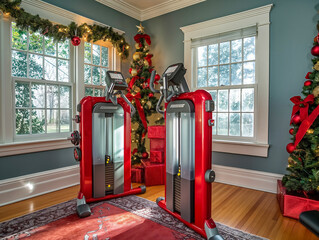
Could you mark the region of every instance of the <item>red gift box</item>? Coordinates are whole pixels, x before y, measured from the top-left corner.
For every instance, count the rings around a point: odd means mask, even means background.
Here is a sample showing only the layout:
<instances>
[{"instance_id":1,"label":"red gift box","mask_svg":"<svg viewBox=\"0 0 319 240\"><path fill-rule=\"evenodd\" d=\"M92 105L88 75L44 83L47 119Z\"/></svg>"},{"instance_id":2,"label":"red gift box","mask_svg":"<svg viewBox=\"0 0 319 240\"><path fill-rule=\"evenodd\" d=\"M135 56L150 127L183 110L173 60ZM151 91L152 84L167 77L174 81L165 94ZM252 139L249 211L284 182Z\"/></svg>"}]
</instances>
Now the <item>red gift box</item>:
<instances>
[{"instance_id":1,"label":"red gift box","mask_svg":"<svg viewBox=\"0 0 319 240\"><path fill-rule=\"evenodd\" d=\"M306 198L290 195L286 193L286 189L283 185L281 180L277 180L277 197L280 207L283 216L299 219L299 217L300 213L304 211L315 210L319 210L319 201L314 200Z\"/></svg>"},{"instance_id":2,"label":"red gift box","mask_svg":"<svg viewBox=\"0 0 319 240\"><path fill-rule=\"evenodd\" d=\"M143 175L144 175L143 172L143 166L132 166L131 171L131 181L135 183L143 183L144 180Z\"/></svg>"},{"instance_id":3,"label":"red gift box","mask_svg":"<svg viewBox=\"0 0 319 240\"><path fill-rule=\"evenodd\" d=\"M163 185L165 180L165 165L163 164L151 163L149 159L145 160L141 160L142 163L144 167L144 184L147 186L159 185Z\"/></svg>"},{"instance_id":4,"label":"red gift box","mask_svg":"<svg viewBox=\"0 0 319 240\"><path fill-rule=\"evenodd\" d=\"M160 151L164 152L165 146L165 139L150 139L150 151Z\"/></svg>"},{"instance_id":5,"label":"red gift box","mask_svg":"<svg viewBox=\"0 0 319 240\"><path fill-rule=\"evenodd\" d=\"M163 151L151 151L150 154L150 162L155 163L163 163Z\"/></svg>"},{"instance_id":6,"label":"red gift box","mask_svg":"<svg viewBox=\"0 0 319 240\"><path fill-rule=\"evenodd\" d=\"M155 126L149 126L148 129L148 138L151 139L157 138L160 139L165 139L165 126L159 125Z\"/></svg>"}]
</instances>

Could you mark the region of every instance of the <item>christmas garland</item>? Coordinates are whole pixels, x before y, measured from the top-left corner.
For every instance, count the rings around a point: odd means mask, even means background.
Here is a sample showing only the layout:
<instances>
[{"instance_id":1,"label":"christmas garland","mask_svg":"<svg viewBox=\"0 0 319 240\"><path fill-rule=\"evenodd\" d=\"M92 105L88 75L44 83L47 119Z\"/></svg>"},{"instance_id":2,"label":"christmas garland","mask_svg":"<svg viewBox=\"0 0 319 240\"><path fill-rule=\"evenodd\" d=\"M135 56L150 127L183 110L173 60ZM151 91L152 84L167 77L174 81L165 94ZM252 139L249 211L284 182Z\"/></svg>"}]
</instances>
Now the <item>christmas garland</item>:
<instances>
[{"instance_id":1,"label":"christmas garland","mask_svg":"<svg viewBox=\"0 0 319 240\"><path fill-rule=\"evenodd\" d=\"M123 36L117 33L110 27L104 27L97 25L90 25L85 23L78 26L75 22L72 22L67 26L59 24L54 24L47 19L43 19L38 16L40 15L33 15L24 11L24 9L20 7L21 0L0 0L0 9L4 16L10 16L14 18L17 26L23 30L27 30L29 29L34 32L39 32L46 36L51 37L56 41L64 41L67 39L71 39L72 44L76 46L80 44L80 38L83 38L84 40L89 42L92 41L94 42L100 40L106 41L110 41L117 50L122 59L126 59L129 54L129 45Z\"/></svg>"}]
</instances>

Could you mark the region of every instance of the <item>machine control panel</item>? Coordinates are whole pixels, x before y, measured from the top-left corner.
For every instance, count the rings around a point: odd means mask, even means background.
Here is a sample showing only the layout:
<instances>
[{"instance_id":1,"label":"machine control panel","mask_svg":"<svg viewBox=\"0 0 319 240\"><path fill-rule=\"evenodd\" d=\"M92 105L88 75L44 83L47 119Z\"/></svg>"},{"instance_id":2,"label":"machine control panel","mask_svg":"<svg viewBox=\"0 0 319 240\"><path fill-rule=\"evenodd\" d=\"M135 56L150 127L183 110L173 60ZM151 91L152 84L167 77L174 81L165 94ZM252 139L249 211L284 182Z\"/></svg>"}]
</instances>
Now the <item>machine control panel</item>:
<instances>
[{"instance_id":1,"label":"machine control panel","mask_svg":"<svg viewBox=\"0 0 319 240\"><path fill-rule=\"evenodd\" d=\"M106 76L106 83L110 89L111 87L112 89L113 90L124 90L129 87L128 86L121 72L113 71L107 71Z\"/></svg>"},{"instance_id":2,"label":"machine control panel","mask_svg":"<svg viewBox=\"0 0 319 240\"><path fill-rule=\"evenodd\" d=\"M176 64L172 65L167 68L163 74L164 77L165 75L169 78L168 79L169 86L171 82L172 83L175 85L178 85L182 83L182 81L185 81L184 74L185 76L186 70L181 62Z\"/></svg>"}]
</instances>

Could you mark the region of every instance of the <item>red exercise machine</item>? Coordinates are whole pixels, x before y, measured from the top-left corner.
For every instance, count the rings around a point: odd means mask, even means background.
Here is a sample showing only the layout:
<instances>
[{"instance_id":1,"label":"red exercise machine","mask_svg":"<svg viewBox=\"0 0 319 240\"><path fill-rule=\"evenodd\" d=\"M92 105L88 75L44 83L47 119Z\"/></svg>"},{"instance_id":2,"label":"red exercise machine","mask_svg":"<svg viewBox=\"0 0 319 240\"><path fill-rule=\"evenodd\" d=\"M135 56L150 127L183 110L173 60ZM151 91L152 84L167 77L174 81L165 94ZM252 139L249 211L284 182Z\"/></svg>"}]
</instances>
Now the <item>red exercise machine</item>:
<instances>
[{"instance_id":1,"label":"red exercise machine","mask_svg":"<svg viewBox=\"0 0 319 240\"><path fill-rule=\"evenodd\" d=\"M215 224L211 217L211 184L215 178L215 172L211 170L212 144L212 128L214 121L212 118L212 112L214 109L214 103L211 96L207 91L201 90L190 92L184 77L186 70L182 63L169 66L165 71L161 79L162 84L160 92L154 88L154 79L156 72L152 71L150 87L153 92L161 93L161 96L156 107L157 111L165 116L166 134L165 162L166 168L165 198L157 198L157 204L162 208L192 229L200 234L210 240L221 240L223 239L219 234ZM165 112L159 108L164 98L165 104Z\"/></svg>"},{"instance_id":2,"label":"red exercise machine","mask_svg":"<svg viewBox=\"0 0 319 240\"><path fill-rule=\"evenodd\" d=\"M89 206L87 203L135 194L143 193L147 190L144 185L134 189L131 188L131 117L135 112L135 108L121 91L128 87L121 72L109 71L106 74L106 84L105 97L84 97L78 105L76 110L80 113L74 119L76 123L80 123L80 132L76 131L73 132L70 139L73 144L80 146L74 148L74 156L76 160L80 162L80 189L77 200L77 212L80 217L88 217L91 213Z\"/></svg>"}]
</instances>

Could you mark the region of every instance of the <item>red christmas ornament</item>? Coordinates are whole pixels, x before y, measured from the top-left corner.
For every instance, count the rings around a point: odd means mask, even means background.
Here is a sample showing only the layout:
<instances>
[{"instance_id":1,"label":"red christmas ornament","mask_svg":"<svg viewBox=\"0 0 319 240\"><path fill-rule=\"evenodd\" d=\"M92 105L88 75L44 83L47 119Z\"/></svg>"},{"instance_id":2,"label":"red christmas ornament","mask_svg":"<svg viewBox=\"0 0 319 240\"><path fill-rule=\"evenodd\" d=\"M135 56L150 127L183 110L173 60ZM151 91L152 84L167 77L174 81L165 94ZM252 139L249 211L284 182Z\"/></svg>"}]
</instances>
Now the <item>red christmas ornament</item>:
<instances>
[{"instance_id":1,"label":"red christmas ornament","mask_svg":"<svg viewBox=\"0 0 319 240\"><path fill-rule=\"evenodd\" d=\"M161 75L157 74L155 76L155 81L159 81L161 77L159 76Z\"/></svg>"},{"instance_id":2,"label":"red christmas ornament","mask_svg":"<svg viewBox=\"0 0 319 240\"><path fill-rule=\"evenodd\" d=\"M132 68L129 68L129 72L131 75Z\"/></svg>"},{"instance_id":3,"label":"red christmas ornament","mask_svg":"<svg viewBox=\"0 0 319 240\"><path fill-rule=\"evenodd\" d=\"M292 153L295 149L295 147L293 143L289 143L288 145L287 143L286 149L288 153Z\"/></svg>"},{"instance_id":4,"label":"red christmas ornament","mask_svg":"<svg viewBox=\"0 0 319 240\"><path fill-rule=\"evenodd\" d=\"M154 94L153 93L149 93L149 95L148 95L150 98L154 96Z\"/></svg>"},{"instance_id":5,"label":"red christmas ornament","mask_svg":"<svg viewBox=\"0 0 319 240\"><path fill-rule=\"evenodd\" d=\"M310 86L312 83L312 81L310 80L308 80L304 82L304 86Z\"/></svg>"},{"instance_id":6,"label":"red christmas ornament","mask_svg":"<svg viewBox=\"0 0 319 240\"><path fill-rule=\"evenodd\" d=\"M297 125L298 124L301 122L301 117L300 116L296 114L296 115L293 116L292 121L293 123Z\"/></svg>"},{"instance_id":7,"label":"red christmas ornament","mask_svg":"<svg viewBox=\"0 0 319 240\"><path fill-rule=\"evenodd\" d=\"M305 77L305 79L310 79L309 75L313 73L312 72L308 72Z\"/></svg>"},{"instance_id":8,"label":"red christmas ornament","mask_svg":"<svg viewBox=\"0 0 319 240\"><path fill-rule=\"evenodd\" d=\"M289 132L292 136L293 134L294 128L290 128L292 129L289 129Z\"/></svg>"},{"instance_id":9,"label":"red christmas ornament","mask_svg":"<svg viewBox=\"0 0 319 240\"><path fill-rule=\"evenodd\" d=\"M72 45L76 46L80 45L81 41L81 39L77 36L73 36L71 39L71 41Z\"/></svg>"},{"instance_id":10,"label":"red christmas ornament","mask_svg":"<svg viewBox=\"0 0 319 240\"><path fill-rule=\"evenodd\" d=\"M145 152L143 153L142 154L142 158L144 159L148 158L148 154L149 153Z\"/></svg>"},{"instance_id":11,"label":"red christmas ornament","mask_svg":"<svg viewBox=\"0 0 319 240\"><path fill-rule=\"evenodd\" d=\"M319 56L319 45L314 46L311 50L311 54L314 56Z\"/></svg>"}]
</instances>

